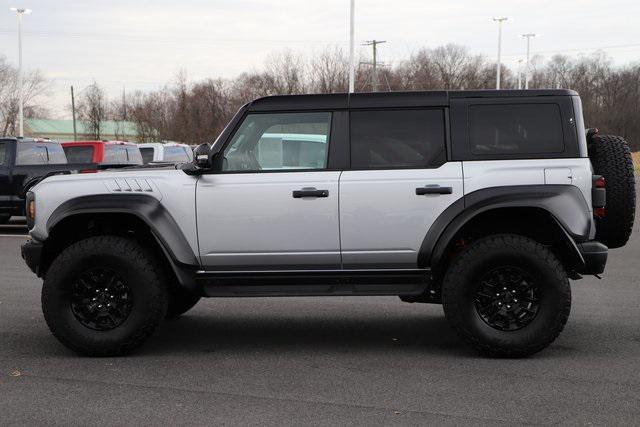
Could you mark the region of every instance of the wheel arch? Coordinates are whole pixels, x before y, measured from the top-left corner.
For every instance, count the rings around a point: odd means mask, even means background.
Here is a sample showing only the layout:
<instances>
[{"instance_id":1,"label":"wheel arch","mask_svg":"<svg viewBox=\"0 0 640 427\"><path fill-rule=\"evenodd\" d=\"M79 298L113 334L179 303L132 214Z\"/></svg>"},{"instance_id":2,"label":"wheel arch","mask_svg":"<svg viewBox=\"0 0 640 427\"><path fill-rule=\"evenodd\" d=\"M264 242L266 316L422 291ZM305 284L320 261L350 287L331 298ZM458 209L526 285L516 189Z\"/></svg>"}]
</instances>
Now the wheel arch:
<instances>
[{"instance_id":1,"label":"wheel arch","mask_svg":"<svg viewBox=\"0 0 640 427\"><path fill-rule=\"evenodd\" d=\"M450 206L434 223L423 240L418 259L419 267L430 267L436 275L446 269L448 258L455 252L454 247L464 236L478 237L496 233L513 232L531 237L551 246L569 270L578 268L585 263L575 243L588 240L591 232L591 212L579 188L569 185L530 185L488 188L471 193Z\"/></svg>"},{"instance_id":2,"label":"wheel arch","mask_svg":"<svg viewBox=\"0 0 640 427\"><path fill-rule=\"evenodd\" d=\"M191 248L187 239L174 219L162 204L154 197L142 195L96 195L76 198L69 200L58 207L49 218L46 225L48 236L44 243L44 255L41 268L42 273L46 272L48 265L58 253L72 243L88 236L99 234L111 234L127 236L135 238L142 244L166 259L181 284L190 287L194 286L191 272L199 269L199 260Z\"/></svg>"}]
</instances>

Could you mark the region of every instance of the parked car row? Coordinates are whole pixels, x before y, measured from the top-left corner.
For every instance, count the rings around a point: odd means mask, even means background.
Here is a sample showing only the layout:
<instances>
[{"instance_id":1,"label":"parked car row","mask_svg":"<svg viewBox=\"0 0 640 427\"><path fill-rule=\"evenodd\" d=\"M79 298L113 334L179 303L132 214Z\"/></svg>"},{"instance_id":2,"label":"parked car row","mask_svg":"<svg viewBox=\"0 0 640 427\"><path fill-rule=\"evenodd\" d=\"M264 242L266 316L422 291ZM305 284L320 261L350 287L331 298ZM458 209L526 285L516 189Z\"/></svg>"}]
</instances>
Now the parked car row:
<instances>
[{"instance_id":1,"label":"parked car row","mask_svg":"<svg viewBox=\"0 0 640 427\"><path fill-rule=\"evenodd\" d=\"M188 145L175 143L158 143L140 144L118 141L85 141L61 142L45 139L4 137L0 139L0 224L7 223L12 216L25 216L25 197L30 188L48 176L58 174L83 173L95 172L101 169L117 168L153 164L173 164L189 162L193 159L193 151Z\"/></svg>"}]
</instances>

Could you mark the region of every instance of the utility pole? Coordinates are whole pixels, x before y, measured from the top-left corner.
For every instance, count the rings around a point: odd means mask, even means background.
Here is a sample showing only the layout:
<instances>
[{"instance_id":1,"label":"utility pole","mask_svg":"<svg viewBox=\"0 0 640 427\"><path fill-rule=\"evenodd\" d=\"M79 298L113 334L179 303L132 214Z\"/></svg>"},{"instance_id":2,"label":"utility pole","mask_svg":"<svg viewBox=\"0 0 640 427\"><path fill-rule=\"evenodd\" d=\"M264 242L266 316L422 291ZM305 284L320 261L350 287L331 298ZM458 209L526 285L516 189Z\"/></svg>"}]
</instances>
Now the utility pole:
<instances>
[{"instance_id":1,"label":"utility pole","mask_svg":"<svg viewBox=\"0 0 640 427\"><path fill-rule=\"evenodd\" d=\"M24 127L23 123L24 119L23 109L24 99L23 76L22 53L22 16L25 14L30 14L31 10L29 9L13 7L9 9L17 13L17 18L18 40L19 62L18 80L19 100L19 134L18 136L22 138L24 135Z\"/></svg>"},{"instance_id":2,"label":"utility pole","mask_svg":"<svg viewBox=\"0 0 640 427\"><path fill-rule=\"evenodd\" d=\"M520 36L526 39L526 55L525 78L525 89L529 89L530 69L530 42L531 38L538 36L534 33L526 33L528 34L523 34Z\"/></svg>"},{"instance_id":3,"label":"utility pole","mask_svg":"<svg viewBox=\"0 0 640 427\"><path fill-rule=\"evenodd\" d=\"M386 43L386 41L375 40L371 40L364 43L363 46L372 46L373 51L372 58L372 84L371 82L372 87L372 91L375 92L378 90L378 79L377 68L378 64L377 59L377 45Z\"/></svg>"},{"instance_id":4,"label":"utility pole","mask_svg":"<svg viewBox=\"0 0 640 427\"><path fill-rule=\"evenodd\" d=\"M353 93L355 90L355 0L350 0L350 24L349 59L349 93Z\"/></svg>"},{"instance_id":5,"label":"utility pole","mask_svg":"<svg viewBox=\"0 0 640 427\"><path fill-rule=\"evenodd\" d=\"M498 91L501 87L501 48L502 32L502 28L503 22L509 19L506 17L494 17L493 20L498 23L498 53L497 57L496 78L496 88Z\"/></svg>"},{"instance_id":6,"label":"utility pole","mask_svg":"<svg viewBox=\"0 0 640 427\"><path fill-rule=\"evenodd\" d=\"M522 65L523 59L518 59L518 66L517 70L518 78L518 89L521 90L522 88Z\"/></svg>"},{"instance_id":7,"label":"utility pole","mask_svg":"<svg viewBox=\"0 0 640 427\"><path fill-rule=\"evenodd\" d=\"M77 141L76 117L75 103L74 90L73 86L70 87L71 91L71 97L72 115L73 125L74 141Z\"/></svg>"}]
</instances>

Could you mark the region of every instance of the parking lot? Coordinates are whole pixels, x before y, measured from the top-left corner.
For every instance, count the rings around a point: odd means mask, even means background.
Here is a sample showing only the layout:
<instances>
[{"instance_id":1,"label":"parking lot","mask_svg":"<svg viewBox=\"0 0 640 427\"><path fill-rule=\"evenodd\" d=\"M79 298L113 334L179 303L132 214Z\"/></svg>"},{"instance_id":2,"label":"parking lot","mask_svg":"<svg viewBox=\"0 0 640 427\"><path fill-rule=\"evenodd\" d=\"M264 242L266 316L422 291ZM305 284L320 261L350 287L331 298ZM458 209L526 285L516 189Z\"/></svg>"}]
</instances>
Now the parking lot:
<instances>
[{"instance_id":1,"label":"parking lot","mask_svg":"<svg viewBox=\"0 0 640 427\"><path fill-rule=\"evenodd\" d=\"M465 347L445 322L440 305L405 304L392 297L361 298L207 299L182 318L167 322L149 343L132 356L121 358L85 358L76 356L57 342L49 332L40 311L40 283L19 258L19 245L26 239L24 223L14 221L0 230L0 424L117 424L121 425L196 424L259 424L264 425L339 424L379 425L396 424L557 424L637 424L640 418L640 242L638 226L628 247L611 252L604 281L591 277L573 283L573 309L566 330L550 348L525 360L499 360L480 357Z\"/></svg>"}]
</instances>

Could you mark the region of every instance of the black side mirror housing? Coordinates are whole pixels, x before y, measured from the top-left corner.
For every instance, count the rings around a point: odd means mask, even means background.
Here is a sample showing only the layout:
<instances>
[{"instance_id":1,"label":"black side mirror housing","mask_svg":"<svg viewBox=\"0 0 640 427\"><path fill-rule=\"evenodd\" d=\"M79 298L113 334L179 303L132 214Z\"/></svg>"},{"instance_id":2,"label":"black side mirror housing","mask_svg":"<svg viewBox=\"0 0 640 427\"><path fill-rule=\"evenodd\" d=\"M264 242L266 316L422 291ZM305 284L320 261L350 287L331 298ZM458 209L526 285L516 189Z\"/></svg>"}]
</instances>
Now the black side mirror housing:
<instances>
[{"instance_id":1,"label":"black side mirror housing","mask_svg":"<svg viewBox=\"0 0 640 427\"><path fill-rule=\"evenodd\" d=\"M206 144L201 144L196 147L194 151L194 161L195 166L201 169L209 169L211 166L211 149L210 145L205 143Z\"/></svg>"}]
</instances>

